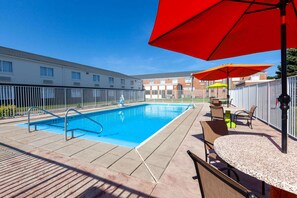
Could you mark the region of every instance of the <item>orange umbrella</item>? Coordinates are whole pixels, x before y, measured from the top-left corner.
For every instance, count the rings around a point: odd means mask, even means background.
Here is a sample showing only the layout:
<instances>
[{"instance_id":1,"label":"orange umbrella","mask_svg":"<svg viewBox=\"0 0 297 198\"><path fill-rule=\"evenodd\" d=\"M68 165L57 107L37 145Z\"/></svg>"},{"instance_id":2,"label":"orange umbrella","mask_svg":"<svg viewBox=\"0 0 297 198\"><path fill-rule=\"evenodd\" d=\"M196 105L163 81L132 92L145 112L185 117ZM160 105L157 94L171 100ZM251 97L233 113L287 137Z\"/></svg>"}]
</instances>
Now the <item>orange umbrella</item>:
<instances>
[{"instance_id":1,"label":"orange umbrella","mask_svg":"<svg viewBox=\"0 0 297 198\"><path fill-rule=\"evenodd\" d=\"M193 76L198 79L203 80L215 80L227 78L227 104L229 107L229 101L230 97L229 92L229 78L236 77L243 77L251 75L257 73L266 69L273 65L271 64L225 64L209 69L205 70L201 72L195 73L191 76Z\"/></svg>"}]
</instances>

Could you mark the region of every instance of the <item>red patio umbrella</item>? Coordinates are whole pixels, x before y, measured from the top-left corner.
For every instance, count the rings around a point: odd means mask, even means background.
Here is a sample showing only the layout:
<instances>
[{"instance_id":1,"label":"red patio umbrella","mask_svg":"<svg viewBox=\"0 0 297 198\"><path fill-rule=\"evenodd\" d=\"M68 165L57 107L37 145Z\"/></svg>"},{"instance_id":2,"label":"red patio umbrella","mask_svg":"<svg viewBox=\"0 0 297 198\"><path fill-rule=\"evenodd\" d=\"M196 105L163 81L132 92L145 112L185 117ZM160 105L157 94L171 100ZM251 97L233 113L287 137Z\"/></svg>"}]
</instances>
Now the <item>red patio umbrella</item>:
<instances>
[{"instance_id":1,"label":"red patio umbrella","mask_svg":"<svg viewBox=\"0 0 297 198\"><path fill-rule=\"evenodd\" d=\"M289 107L290 98L287 94L287 86L286 79L287 75L286 66L286 49L297 47L297 13L296 8L297 4L297 0L206 0L189 0L185 1L175 0L160 0L158 11L153 31L150 39L149 44L206 60L213 60L272 50L281 49L282 79L282 93L279 99L282 111L282 152L287 153L287 111Z\"/></svg>"},{"instance_id":2,"label":"red patio umbrella","mask_svg":"<svg viewBox=\"0 0 297 198\"><path fill-rule=\"evenodd\" d=\"M229 108L229 101L230 97L229 92L229 78L236 77L242 77L249 76L264 70L273 65L270 64L225 64L212 68L197 73L191 74L196 78L202 80L215 80L227 78L227 105Z\"/></svg>"}]
</instances>

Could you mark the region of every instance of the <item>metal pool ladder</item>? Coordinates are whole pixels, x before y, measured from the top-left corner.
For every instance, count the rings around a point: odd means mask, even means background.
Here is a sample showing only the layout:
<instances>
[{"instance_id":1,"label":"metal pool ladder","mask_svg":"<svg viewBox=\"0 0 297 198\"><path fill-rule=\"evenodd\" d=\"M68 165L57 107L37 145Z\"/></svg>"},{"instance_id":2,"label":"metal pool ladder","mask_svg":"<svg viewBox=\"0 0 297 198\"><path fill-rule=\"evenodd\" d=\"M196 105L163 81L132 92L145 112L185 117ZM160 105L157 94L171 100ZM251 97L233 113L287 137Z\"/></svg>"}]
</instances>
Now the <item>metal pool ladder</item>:
<instances>
[{"instance_id":1,"label":"metal pool ladder","mask_svg":"<svg viewBox=\"0 0 297 198\"><path fill-rule=\"evenodd\" d=\"M55 117L60 118L61 118L61 117L48 111L38 107L34 106L33 106L29 108L28 111L28 133L29 133L31 132L30 127L32 124L30 122L30 116L32 109L37 109L46 113L47 114L49 114ZM35 126L34 131L35 131L37 130L36 125L36 124L33 125Z\"/></svg>"},{"instance_id":2,"label":"metal pool ladder","mask_svg":"<svg viewBox=\"0 0 297 198\"><path fill-rule=\"evenodd\" d=\"M68 119L67 121L68 115L68 113L71 111L75 112L80 115L99 125L101 130L99 130L98 134L99 134L103 131L103 127L100 123L93 119L83 114L77 110L72 108L68 109L65 113L64 124L64 131L65 141L69 140L68 139L67 136L68 128L67 130L68 124ZM71 132L71 138L73 138L73 130L71 130L72 134Z\"/></svg>"}]
</instances>

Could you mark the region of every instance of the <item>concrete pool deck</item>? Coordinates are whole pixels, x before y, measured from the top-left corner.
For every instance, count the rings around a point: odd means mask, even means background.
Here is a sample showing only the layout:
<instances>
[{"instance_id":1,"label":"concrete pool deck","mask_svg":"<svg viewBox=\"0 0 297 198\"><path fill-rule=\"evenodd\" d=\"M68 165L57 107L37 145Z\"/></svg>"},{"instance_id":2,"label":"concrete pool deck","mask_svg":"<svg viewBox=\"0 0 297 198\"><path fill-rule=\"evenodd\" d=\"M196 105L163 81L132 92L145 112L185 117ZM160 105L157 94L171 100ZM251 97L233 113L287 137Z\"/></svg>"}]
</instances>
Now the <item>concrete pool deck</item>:
<instances>
[{"instance_id":1,"label":"concrete pool deck","mask_svg":"<svg viewBox=\"0 0 297 198\"><path fill-rule=\"evenodd\" d=\"M0 124L0 173L2 177L0 181L0 192L0 196L29 195L43 196L49 194L55 196L80 196L91 197L97 195L108 197L118 196L123 197L131 196L150 197L196 197L200 195L197 181L191 179L195 174L193 163L186 153L186 150L190 150L204 159L204 146L201 140L202 132L199 121L209 119L207 115L209 108L207 104L197 104L195 109L189 110L165 128L137 150L145 162L144 164L135 149L75 138L65 143L62 135L39 131L28 134L26 128L17 127L15 123ZM232 131L250 132L254 133L260 131L277 136L279 133L256 119L253 124L253 131L244 125L240 125ZM240 173L240 177L242 182L261 197L261 182L257 180ZM266 195L270 192L267 184Z\"/></svg>"}]
</instances>

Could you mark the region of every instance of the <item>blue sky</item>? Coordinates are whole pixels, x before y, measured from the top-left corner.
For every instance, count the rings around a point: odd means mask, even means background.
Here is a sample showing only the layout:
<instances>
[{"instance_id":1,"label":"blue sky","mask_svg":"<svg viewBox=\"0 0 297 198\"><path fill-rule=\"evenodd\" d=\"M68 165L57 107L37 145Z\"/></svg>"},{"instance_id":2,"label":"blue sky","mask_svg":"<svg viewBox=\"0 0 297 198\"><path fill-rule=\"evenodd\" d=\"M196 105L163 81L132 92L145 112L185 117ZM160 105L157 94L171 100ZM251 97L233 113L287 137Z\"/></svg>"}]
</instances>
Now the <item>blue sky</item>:
<instances>
[{"instance_id":1,"label":"blue sky","mask_svg":"<svg viewBox=\"0 0 297 198\"><path fill-rule=\"evenodd\" d=\"M275 51L215 61L206 61L177 53L154 47L147 44L153 27L158 4L158 0L100 0L94 1L86 0L82 1L74 0L16 0L0 0L0 45L7 47L79 63L124 73L129 75L179 71L202 70L222 64L227 63L270 63L275 65L267 70L269 75L275 75L275 71L278 64L280 64L280 51Z\"/></svg>"}]
</instances>

